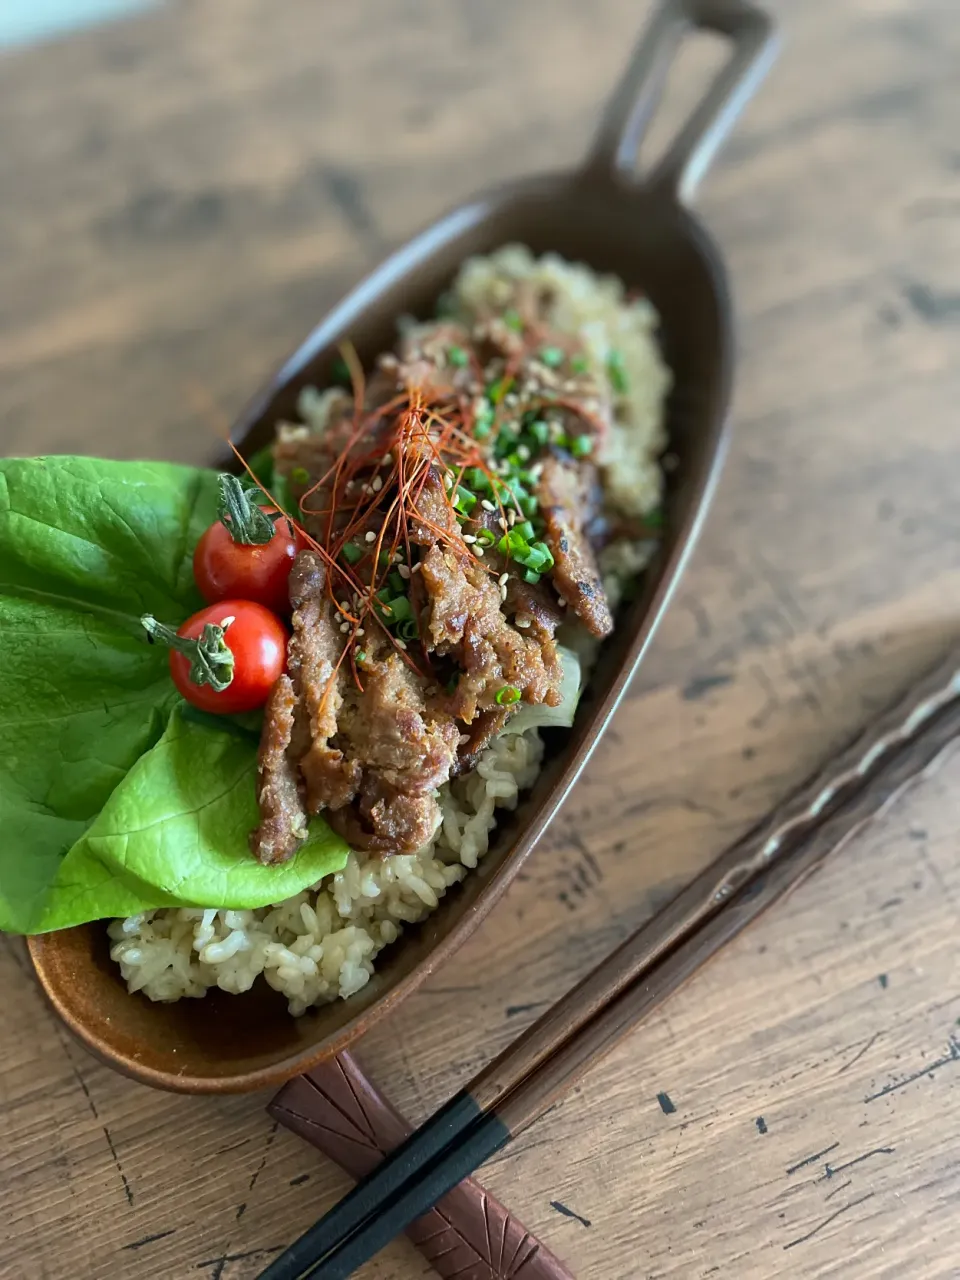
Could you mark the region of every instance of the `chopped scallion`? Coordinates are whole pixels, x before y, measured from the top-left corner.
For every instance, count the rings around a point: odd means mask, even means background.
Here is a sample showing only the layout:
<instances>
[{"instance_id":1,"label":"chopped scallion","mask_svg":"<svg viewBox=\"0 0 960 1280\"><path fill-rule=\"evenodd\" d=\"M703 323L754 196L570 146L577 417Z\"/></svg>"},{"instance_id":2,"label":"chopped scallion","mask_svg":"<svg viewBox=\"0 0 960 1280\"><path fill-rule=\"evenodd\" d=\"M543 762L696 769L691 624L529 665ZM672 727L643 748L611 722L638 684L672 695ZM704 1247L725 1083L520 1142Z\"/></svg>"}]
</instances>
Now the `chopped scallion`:
<instances>
[{"instance_id":1,"label":"chopped scallion","mask_svg":"<svg viewBox=\"0 0 960 1280\"><path fill-rule=\"evenodd\" d=\"M467 351L463 348L457 345L453 345L448 348L446 353L447 361L452 367L463 368L468 364L469 358Z\"/></svg>"},{"instance_id":2,"label":"chopped scallion","mask_svg":"<svg viewBox=\"0 0 960 1280\"><path fill-rule=\"evenodd\" d=\"M487 396L493 405L499 404L506 394L510 391L516 380L512 377L498 379L487 388Z\"/></svg>"},{"instance_id":3,"label":"chopped scallion","mask_svg":"<svg viewBox=\"0 0 960 1280\"><path fill-rule=\"evenodd\" d=\"M499 690L495 696L495 700L498 705L505 706L513 705L521 699L521 693L515 686L505 686Z\"/></svg>"},{"instance_id":4,"label":"chopped scallion","mask_svg":"<svg viewBox=\"0 0 960 1280\"><path fill-rule=\"evenodd\" d=\"M563 363L565 356L561 348L554 346L545 346L539 350L538 357L540 362L549 368L557 368Z\"/></svg>"},{"instance_id":5,"label":"chopped scallion","mask_svg":"<svg viewBox=\"0 0 960 1280\"><path fill-rule=\"evenodd\" d=\"M626 394L628 386L621 353L614 349L609 352L607 363L607 374L610 382L615 392L620 395Z\"/></svg>"},{"instance_id":6,"label":"chopped scallion","mask_svg":"<svg viewBox=\"0 0 960 1280\"><path fill-rule=\"evenodd\" d=\"M413 618L413 611L409 599L405 596L396 596L389 601L392 622L404 622Z\"/></svg>"},{"instance_id":7,"label":"chopped scallion","mask_svg":"<svg viewBox=\"0 0 960 1280\"><path fill-rule=\"evenodd\" d=\"M495 454L500 459L506 458L509 453L512 452L518 442L518 436L510 427L502 426L498 434L495 446Z\"/></svg>"},{"instance_id":8,"label":"chopped scallion","mask_svg":"<svg viewBox=\"0 0 960 1280\"><path fill-rule=\"evenodd\" d=\"M453 504L457 511L466 516L470 514L477 502L477 496L468 489L462 486L458 486L456 492Z\"/></svg>"},{"instance_id":9,"label":"chopped scallion","mask_svg":"<svg viewBox=\"0 0 960 1280\"><path fill-rule=\"evenodd\" d=\"M355 542L348 542L343 545L342 553L345 560L351 564L356 564L363 556L363 551Z\"/></svg>"}]
</instances>

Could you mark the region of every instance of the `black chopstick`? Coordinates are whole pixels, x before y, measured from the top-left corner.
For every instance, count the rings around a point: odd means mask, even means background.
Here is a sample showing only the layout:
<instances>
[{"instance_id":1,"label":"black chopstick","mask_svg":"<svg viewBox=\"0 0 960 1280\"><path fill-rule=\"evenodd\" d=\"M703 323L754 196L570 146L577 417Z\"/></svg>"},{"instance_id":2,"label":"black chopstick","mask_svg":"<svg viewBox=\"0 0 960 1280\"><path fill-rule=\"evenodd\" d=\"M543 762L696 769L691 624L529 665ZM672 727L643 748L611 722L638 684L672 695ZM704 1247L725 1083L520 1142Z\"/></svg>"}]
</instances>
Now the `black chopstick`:
<instances>
[{"instance_id":1,"label":"black chopstick","mask_svg":"<svg viewBox=\"0 0 960 1280\"><path fill-rule=\"evenodd\" d=\"M495 1113L482 1115L458 1137L435 1151L432 1161L420 1162L417 1174L403 1181L390 1155L374 1172L373 1178L389 1163L389 1173L394 1183L393 1192L380 1200L374 1212L363 1220L357 1229L341 1237L322 1256L319 1251L333 1233L328 1231L328 1218L322 1219L261 1274L260 1280L344 1280L420 1217L510 1140L512 1134ZM366 1188L366 1179L356 1189ZM422 1131L417 1131L412 1137L419 1138ZM333 1212L344 1206L342 1200Z\"/></svg>"},{"instance_id":2,"label":"black chopstick","mask_svg":"<svg viewBox=\"0 0 960 1280\"><path fill-rule=\"evenodd\" d=\"M688 979L704 962L883 807L960 736L960 669L955 655L942 664L845 751L707 869L668 908L629 939L390 1156L374 1172L262 1273L260 1280L336 1280L351 1273L489 1157L541 1115L641 1019Z\"/></svg>"},{"instance_id":3,"label":"black chopstick","mask_svg":"<svg viewBox=\"0 0 960 1280\"><path fill-rule=\"evenodd\" d=\"M375 1169L346 1195L322 1218L261 1273L259 1280L296 1280L308 1274L331 1240L347 1239L370 1217L380 1211L400 1185L422 1173L452 1144L463 1138L473 1125L485 1117L480 1105L467 1091L460 1091L416 1130Z\"/></svg>"}]
</instances>

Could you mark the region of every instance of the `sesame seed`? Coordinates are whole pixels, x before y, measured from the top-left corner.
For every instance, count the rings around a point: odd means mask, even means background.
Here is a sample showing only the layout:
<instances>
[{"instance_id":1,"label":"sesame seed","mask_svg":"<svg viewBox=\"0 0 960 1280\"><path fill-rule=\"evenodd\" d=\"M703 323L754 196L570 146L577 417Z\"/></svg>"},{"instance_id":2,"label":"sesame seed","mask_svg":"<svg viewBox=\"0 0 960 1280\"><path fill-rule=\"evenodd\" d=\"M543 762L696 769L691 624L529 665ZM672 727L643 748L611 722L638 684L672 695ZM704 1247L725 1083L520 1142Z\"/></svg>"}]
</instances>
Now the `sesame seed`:
<instances>
[{"instance_id":1,"label":"sesame seed","mask_svg":"<svg viewBox=\"0 0 960 1280\"><path fill-rule=\"evenodd\" d=\"M465 534L463 537L463 541L468 544L474 544L477 540L476 535L469 534Z\"/></svg>"},{"instance_id":2,"label":"sesame seed","mask_svg":"<svg viewBox=\"0 0 960 1280\"><path fill-rule=\"evenodd\" d=\"M398 549L394 552L393 559L394 563L399 565L403 560L404 556L402 550Z\"/></svg>"},{"instance_id":3,"label":"sesame seed","mask_svg":"<svg viewBox=\"0 0 960 1280\"><path fill-rule=\"evenodd\" d=\"M498 524L501 529L506 530L509 526L506 518L502 516L498 518Z\"/></svg>"},{"instance_id":4,"label":"sesame seed","mask_svg":"<svg viewBox=\"0 0 960 1280\"><path fill-rule=\"evenodd\" d=\"M516 521L516 512L514 509L510 509L507 514L507 521L509 526L513 527Z\"/></svg>"},{"instance_id":5,"label":"sesame seed","mask_svg":"<svg viewBox=\"0 0 960 1280\"><path fill-rule=\"evenodd\" d=\"M510 576L508 572L504 572L500 577L498 581L500 586L503 587L508 583Z\"/></svg>"},{"instance_id":6,"label":"sesame seed","mask_svg":"<svg viewBox=\"0 0 960 1280\"><path fill-rule=\"evenodd\" d=\"M365 635L365 629L362 627L358 627L355 633L357 637L361 637Z\"/></svg>"},{"instance_id":7,"label":"sesame seed","mask_svg":"<svg viewBox=\"0 0 960 1280\"><path fill-rule=\"evenodd\" d=\"M349 623L345 622L341 624L339 629L341 633L345 633L349 632L350 628Z\"/></svg>"},{"instance_id":8,"label":"sesame seed","mask_svg":"<svg viewBox=\"0 0 960 1280\"><path fill-rule=\"evenodd\" d=\"M531 625L531 619L526 616L518 616L515 619L515 626L521 629L528 629Z\"/></svg>"},{"instance_id":9,"label":"sesame seed","mask_svg":"<svg viewBox=\"0 0 960 1280\"><path fill-rule=\"evenodd\" d=\"M372 531L368 531L365 535L365 542L369 544L369 543L373 543L376 539L376 534Z\"/></svg>"},{"instance_id":10,"label":"sesame seed","mask_svg":"<svg viewBox=\"0 0 960 1280\"><path fill-rule=\"evenodd\" d=\"M567 605L567 601L565 597L560 596L557 601L558 607L565 608Z\"/></svg>"},{"instance_id":11,"label":"sesame seed","mask_svg":"<svg viewBox=\"0 0 960 1280\"><path fill-rule=\"evenodd\" d=\"M404 651L408 650L407 649L407 645L404 640L397 638L396 643L397 647Z\"/></svg>"},{"instance_id":12,"label":"sesame seed","mask_svg":"<svg viewBox=\"0 0 960 1280\"><path fill-rule=\"evenodd\" d=\"M493 503L485 498L481 500L481 505L483 509L491 513L495 511L496 509Z\"/></svg>"},{"instance_id":13,"label":"sesame seed","mask_svg":"<svg viewBox=\"0 0 960 1280\"><path fill-rule=\"evenodd\" d=\"M379 492L383 486L383 482L382 477L376 476L371 483L372 492Z\"/></svg>"},{"instance_id":14,"label":"sesame seed","mask_svg":"<svg viewBox=\"0 0 960 1280\"><path fill-rule=\"evenodd\" d=\"M528 446L524 444L520 444L517 448L517 455L524 461L530 458L530 450Z\"/></svg>"},{"instance_id":15,"label":"sesame seed","mask_svg":"<svg viewBox=\"0 0 960 1280\"><path fill-rule=\"evenodd\" d=\"M500 588L500 596L501 602L505 601L507 597L507 589L505 585Z\"/></svg>"},{"instance_id":16,"label":"sesame seed","mask_svg":"<svg viewBox=\"0 0 960 1280\"><path fill-rule=\"evenodd\" d=\"M478 543L475 548L474 547L475 553L478 557L484 557L484 547Z\"/></svg>"},{"instance_id":17,"label":"sesame seed","mask_svg":"<svg viewBox=\"0 0 960 1280\"><path fill-rule=\"evenodd\" d=\"M471 735L466 733L460 733L458 740L458 745L462 746L468 744L471 740Z\"/></svg>"},{"instance_id":18,"label":"sesame seed","mask_svg":"<svg viewBox=\"0 0 960 1280\"><path fill-rule=\"evenodd\" d=\"M229 616L222 619L219 625L224 631L230 627L236 620L235 616Z\"/></svg>"},{"instance_id":19,"label":"sesame seed","mask_svg":"<svg viewBox=\"0 0 960 1280\"><path fill-rule=\"evenodd\" d=\"M534 478L539 479L542 473L544 465L542 462L537 462L530 469L530 473Z\"/></svg>"},{"instance_id":20,"label":"sesame seed","mask_svg":"<svg viewBox=\"0 0 960 1280\"><path fill-rule=\"evenodd\" d=\"M412 575L409 567L401 563L398 567L398 572L401 578L408 579Z\"/></svg>"},{"instance_id":21,"label":"sesame seed","mask_svg":"<svg viewBox=\"0 0 960 1280\"><path fill-rule=\"evenodd\" d=\"M411 572L416 573L421 570L421 564L422 563L418 562L413 565Z\"/></svg>"}]
</instances>

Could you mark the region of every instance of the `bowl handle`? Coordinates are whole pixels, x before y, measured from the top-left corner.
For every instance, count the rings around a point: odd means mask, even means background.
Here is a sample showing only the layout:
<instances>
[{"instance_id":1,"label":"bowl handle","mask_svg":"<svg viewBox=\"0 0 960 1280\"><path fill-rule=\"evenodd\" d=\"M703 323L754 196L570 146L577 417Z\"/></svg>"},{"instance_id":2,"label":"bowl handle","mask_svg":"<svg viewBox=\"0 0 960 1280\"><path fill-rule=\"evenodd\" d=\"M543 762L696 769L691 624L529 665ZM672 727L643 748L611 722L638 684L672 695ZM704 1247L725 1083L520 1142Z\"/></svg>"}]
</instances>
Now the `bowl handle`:
<instances>
[{"instance_id":1,"label":"bowl handle","mask_svg":"<svg viewBox=\"0 0 960 1280\"><path fill-rule=\"evenodd\" d=\"M589 180L600 178L637 182L636 159L643 137L660 101L671 63L684 35L691 30L702 30L728 37L733 47L730 56L651 173L643 178L645 185L660 189L687 204L738 116L759 85L776 56L778 40L771 16L744 0L661 0L626 70L609 103L582 173Z\"/></svg>"}]
</instances>

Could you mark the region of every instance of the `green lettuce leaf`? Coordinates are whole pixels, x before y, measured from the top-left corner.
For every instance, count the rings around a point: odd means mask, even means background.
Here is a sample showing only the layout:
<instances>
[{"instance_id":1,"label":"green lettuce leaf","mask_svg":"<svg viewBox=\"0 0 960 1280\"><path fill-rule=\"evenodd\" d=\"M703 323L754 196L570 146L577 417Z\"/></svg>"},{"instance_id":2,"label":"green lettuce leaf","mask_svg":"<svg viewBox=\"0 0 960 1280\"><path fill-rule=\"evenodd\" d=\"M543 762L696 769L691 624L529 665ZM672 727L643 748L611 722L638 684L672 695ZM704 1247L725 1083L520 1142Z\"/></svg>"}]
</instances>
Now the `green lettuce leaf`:
<instances>
[{"instance_id":1,"label":"green lettuce leaf","mask_svg":"<svg viewBox=\"0 0 960 1280\"><path fill-rule=\"evenodd\" d=\"M44 913L32 925L33 931L64 927L104 915L125 916L142 911L147 902L154 906L221 906L231 908L254 908L285 899L345 865L349 847L320 820L312 824L310 836L293 860L278 867L264 867L249 853L248 836L259 820L255 789L257 739L227 726L216 727L178 707L158 745L141 757L114 792L93 824L62 861Z\"/></svg>"},{"instance_id":2,"label":"green lettuce leaf","mask_svg":"<svg viewBox=\"0 0 960 1280\"><path fill-rule=\"evenodd\" d=\"M0 930L33 932L79 921L75 907L60 904L62 865L136 763L160 741L180 700L170 680L167 654L146 642L139 620L145 611L176 625L202 605L192 578L192 552L203 530L215 519L218 487L215 472L157 463L125 463L68 457L0 460L0 848ZM136 870L119 871L140 909L163 905L178 872L167 869L161 877L154 859L149 880ZM86 920L111 915L114 908L91 892L81 896L73 880L72 902L83 900ZM210 774L197 757L212 799L223 790L223 779ZM167 849L191 868L195 860L192 849ZM280 896L265 890L264 905Z\"/></svg>"}]
</instances>

